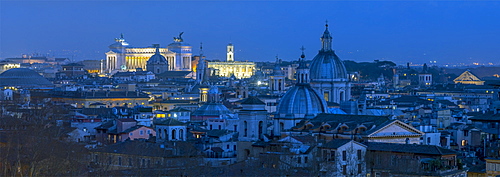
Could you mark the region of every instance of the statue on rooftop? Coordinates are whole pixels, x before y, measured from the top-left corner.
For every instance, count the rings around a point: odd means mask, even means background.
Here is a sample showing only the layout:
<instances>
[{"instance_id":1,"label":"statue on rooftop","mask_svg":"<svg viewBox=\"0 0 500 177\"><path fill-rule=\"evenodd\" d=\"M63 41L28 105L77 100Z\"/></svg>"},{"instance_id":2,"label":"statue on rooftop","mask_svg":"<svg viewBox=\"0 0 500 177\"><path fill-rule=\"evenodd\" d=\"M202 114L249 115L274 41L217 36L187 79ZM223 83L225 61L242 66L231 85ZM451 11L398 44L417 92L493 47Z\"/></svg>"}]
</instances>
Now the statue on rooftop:
<instances>
[{"instance_id":1,"label":"statue on rooftop","mask_svg":"<svg viewBox=\"0 0 500 177\"><path fill-rule=\"evenodd\" d=\"M177 42L183 42L182 35L184 32L181 32L179 35L179 37L174 37L174 41Z\"/></svg>"}]
</instances>

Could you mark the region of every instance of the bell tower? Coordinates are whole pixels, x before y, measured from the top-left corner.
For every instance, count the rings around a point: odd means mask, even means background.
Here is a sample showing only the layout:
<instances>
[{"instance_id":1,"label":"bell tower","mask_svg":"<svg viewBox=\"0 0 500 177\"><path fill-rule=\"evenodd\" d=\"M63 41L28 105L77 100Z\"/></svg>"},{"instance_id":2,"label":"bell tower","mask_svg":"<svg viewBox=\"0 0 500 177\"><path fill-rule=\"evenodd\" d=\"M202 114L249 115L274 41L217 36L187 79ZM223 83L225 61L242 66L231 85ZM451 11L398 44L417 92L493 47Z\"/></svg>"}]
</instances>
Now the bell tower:
<instances>
[{"instance_id":1,"label":"bell tower","mask_svg":"<svg viewBox=\"0 0 500 177\"><path fill-rule=\"evenodd\" d=\"M227 46L227 57L226 61L229 62L233 62L234 60L234 47L232 43L229 43Z\"/></svg>"},{"instance_id":2,"label":"bell tower","mask_svg":"<svg viewBox=\"0 0 500 177\"><path fill-rule=\"evenodd\" d=\"M275 67L274 67L272 75L270 77L270 81L269 86L271 91L275 94L280 94L285 92L285 76L280 66L280 61L277 56L276 59Z\"/></svg>"},{"instance_id":3,"label":"bell tower","mask_svg":"<svg viewBox=\"0 0 500 177\"><path fill-rule=\"evenodd\" d=\"M299 60L299 65L296 69L296 70L297 76L296 74L297 83L308 83L310 82L309 69L306 64L305 61L305 56L304 52L305 48L303 46L301 47L302 53Z\"/></svg>"}]
</instances>

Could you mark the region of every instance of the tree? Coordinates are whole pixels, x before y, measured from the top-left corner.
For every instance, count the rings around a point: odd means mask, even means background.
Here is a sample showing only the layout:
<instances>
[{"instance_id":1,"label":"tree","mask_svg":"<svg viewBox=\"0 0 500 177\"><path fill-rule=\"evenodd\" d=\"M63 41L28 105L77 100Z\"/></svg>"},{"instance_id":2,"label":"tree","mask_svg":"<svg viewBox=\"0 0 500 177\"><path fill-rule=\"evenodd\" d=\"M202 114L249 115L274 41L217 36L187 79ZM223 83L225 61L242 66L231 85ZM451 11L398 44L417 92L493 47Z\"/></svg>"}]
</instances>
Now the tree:
<instances>
[{"instance_id":1,"label":"tree","mask_svg":"<svg viewBox=\"0 0 500 177\"><path fill-rule=\"evenodd\" d=\"M0 133L0 137L3 143L0 147L0 176L72 176L85 174L87 171L87 151L82 145L66 141L65 138L67 135L64 127L56 126L55 119L63 119L64 112L55 105L49 103L42 99L32 98L29 105L18 101L12 104L8 104L3 112L9 114L2 114L0 117L0 123L2 130Z\"/></svg>"}]
</instances>

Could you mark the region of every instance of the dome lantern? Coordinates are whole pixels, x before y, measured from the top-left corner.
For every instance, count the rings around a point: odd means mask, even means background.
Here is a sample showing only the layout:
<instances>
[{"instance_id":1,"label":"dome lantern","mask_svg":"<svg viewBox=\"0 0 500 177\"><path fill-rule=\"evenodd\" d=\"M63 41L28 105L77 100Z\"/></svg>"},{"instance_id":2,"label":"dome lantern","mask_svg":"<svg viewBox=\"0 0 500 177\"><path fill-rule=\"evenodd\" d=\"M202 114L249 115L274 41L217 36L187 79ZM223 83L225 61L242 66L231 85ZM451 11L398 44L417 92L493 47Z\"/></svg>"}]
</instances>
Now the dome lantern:
<instances>
[{"instance_id":1,"label":"dome lantern","mask_svg":"<svg viewBox=\"0 0 500 177\"><path fill-rule=\"evenodd\" d=\"M332 38L328 29L328 24L325 25L325 30L322 37L321 36L322 47L321 51L331 51L332 49L332 45L331 47L332 42Z\"/></svg>"}]
</instances>

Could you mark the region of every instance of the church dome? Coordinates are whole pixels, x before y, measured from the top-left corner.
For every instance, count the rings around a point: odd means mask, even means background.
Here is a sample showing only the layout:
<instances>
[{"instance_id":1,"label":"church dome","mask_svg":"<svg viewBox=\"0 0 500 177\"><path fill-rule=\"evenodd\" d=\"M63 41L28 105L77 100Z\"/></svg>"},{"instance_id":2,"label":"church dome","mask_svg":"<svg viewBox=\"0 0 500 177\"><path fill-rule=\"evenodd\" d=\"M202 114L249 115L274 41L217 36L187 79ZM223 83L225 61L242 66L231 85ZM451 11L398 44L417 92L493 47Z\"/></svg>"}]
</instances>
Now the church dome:
<instances>
[{"instance_id":1,"label":"church dome","mask_svg":"<svg viewBox=\"0 0 500 177\"><path fill-rule=\"evenodd\" d=\"M0 74L0 86L19 87L53 87L53 84L48 80L34 71L26 68L14 68L6 71Z\"/></svg>"},{"instance_id":2,"label":"church dome","mask_svg":"<svg viewBox=\"0 0 500 177\"><path fill-rule=\"evenodd\" d=\"M321 113L325 113L327 110L326 102L324 100L309 84L299 83L288 91L286 93L282 98L278 106L277 113L281 117L285 116L286 117L290 116L295 117L295 115L299 114L299 116L308 117L308 115L311 119L314 115Z\"/></svg>"},{"instance_id":3,"label":"church dome","mask_svg":"<svg viewBox=\"0 0 500 177\"><path fill-rule=\"evenodd\" d=\"M159 49L159 45L155 44L154 46L156 49L155 54L148 59L147 64L168 64L168 62L166 58L162 55L160 54Z\"/></svg>"},{"instance_id":4,"label":"church dome","mask_svg":"<svg viewBox=\"0 0 500 177\"><path fill-rule=\"evenodd\" d=\"M164 56L158 53L156 53L148 59L147 64L167 64L168 62Z\"/></svg>"},{"instance_id":5,"label":"church dome","mask_svg":"<svg viewBox=\"0 0 500 177\"><path fill-rule=\"evenodd\" d=\"M346 81L348 76L344 63L340 59L331 48L332 38L328 29L328 25L325 24L326 28L321 38L322 48L319 52L313 59L310 66L310 76L311 80L316 81Z\"/></svg>"},{"instance_id":6,"label":"church dome","mask_svg":"<svg viewBox=\"0 0 500 177\"><path fill-rule=\"evenodd\" d=\"M329 51L320 51L314 58L310 66L310 76L312 80L323 81L321 80L328 81L334 81L347 80L347 72L344 64L334 52L333 49Z\"/></svg>"}]
</instances>

